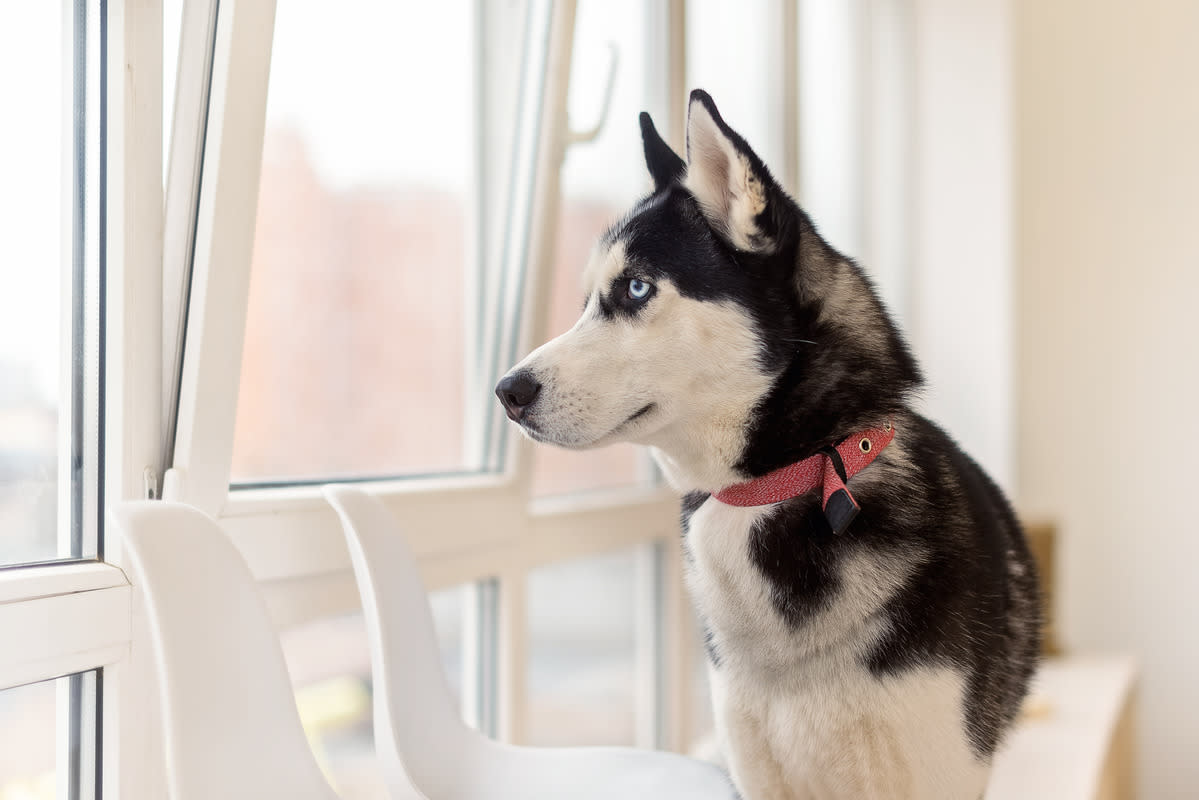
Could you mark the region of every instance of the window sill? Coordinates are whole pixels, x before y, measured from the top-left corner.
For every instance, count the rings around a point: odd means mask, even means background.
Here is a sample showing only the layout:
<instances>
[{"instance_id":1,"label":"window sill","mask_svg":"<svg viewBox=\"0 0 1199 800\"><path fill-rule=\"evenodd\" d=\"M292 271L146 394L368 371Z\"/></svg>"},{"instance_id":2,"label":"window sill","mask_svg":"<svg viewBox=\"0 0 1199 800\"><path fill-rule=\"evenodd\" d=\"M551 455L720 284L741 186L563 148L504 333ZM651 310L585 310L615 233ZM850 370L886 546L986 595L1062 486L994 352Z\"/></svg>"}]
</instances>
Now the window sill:
<instances>
[{"instance_id":1,"label":"window sill","mask_svg":"<svg viewBox=\"0 0 1199 800\"><path fill-rule=\"evenodd\" d=\"M114 663L128 652L131 635L131 589L123 573L115 567L99 562L71 562L0 571L0 641L21 643L19 647L0 647L0 689L66 675Z\"/></svg>"},{"instance_id":2,"label":"window sill","mask_svg":"<svg viewBox=\"0 0 1199 800\"><path fill-rule=\"evenodd\" d=\"M33 600L61 595L105 589L128 585L128 580L121 570L109 564L96 561L65 561L56 563L46 563L27 566L18 566L0 569L0 605Z\"/></svg>"}]
</instances>

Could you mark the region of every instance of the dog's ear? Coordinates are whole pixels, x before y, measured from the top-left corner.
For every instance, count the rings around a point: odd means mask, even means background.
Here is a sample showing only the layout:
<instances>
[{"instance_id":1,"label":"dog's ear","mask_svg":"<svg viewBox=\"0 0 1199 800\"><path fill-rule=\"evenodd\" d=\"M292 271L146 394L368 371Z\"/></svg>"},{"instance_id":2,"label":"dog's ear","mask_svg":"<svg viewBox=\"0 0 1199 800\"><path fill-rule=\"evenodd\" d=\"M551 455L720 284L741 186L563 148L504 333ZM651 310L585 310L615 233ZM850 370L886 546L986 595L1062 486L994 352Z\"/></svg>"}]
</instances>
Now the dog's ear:
<instances>
[{"instance_id":1,"label":"dog's ear","mask_svg":"<svg viewBox=\"0 0 1199 800\"><path fill-rule=\"evenodd\" d=\"M750 252L768 253L775 249L777 228L775 216L782 192L760 159L749 147L745 140L724 122L710 96L702 90L694 90L690 97L687 126L687 173L685 184L695 197L709 223L717 233L738 249Z\"/></svg>"},{"instance_id":2,"label":"dog's ear","mask_svg":"<svg viewBox=\"0 0 1199 800\"><path fill-rule=\"evenodd\" d=\"M662 138L657 131L649 114L643 111L639 117L646 163L654 184L654 192L657 193L681 177L686 171L685 163Z\"/></svg>"}]
</instances>

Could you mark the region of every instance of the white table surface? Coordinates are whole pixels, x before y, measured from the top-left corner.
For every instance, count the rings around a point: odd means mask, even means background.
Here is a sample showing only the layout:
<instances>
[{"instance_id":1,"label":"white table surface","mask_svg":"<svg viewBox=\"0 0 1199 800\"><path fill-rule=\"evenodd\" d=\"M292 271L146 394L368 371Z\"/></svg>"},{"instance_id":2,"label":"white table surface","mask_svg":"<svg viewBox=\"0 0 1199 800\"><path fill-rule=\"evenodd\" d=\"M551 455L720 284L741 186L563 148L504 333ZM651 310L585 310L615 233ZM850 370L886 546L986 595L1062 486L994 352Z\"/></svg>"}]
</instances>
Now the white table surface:
<instances>
[{"instance_id":1,"label":"white table surface","mask_svg":"<svg viewBox=\"0 0 1199 800\"><path fill-rule=\"evenodd\" d=\"M1001 747L986 796L988 800L1093 800L1116 727L1134 684L1136 669L1135 659L1124 655L1094 655L1049 659L1043 665L1035 682L1029 711Z\"/></svg>"}]
</instances>

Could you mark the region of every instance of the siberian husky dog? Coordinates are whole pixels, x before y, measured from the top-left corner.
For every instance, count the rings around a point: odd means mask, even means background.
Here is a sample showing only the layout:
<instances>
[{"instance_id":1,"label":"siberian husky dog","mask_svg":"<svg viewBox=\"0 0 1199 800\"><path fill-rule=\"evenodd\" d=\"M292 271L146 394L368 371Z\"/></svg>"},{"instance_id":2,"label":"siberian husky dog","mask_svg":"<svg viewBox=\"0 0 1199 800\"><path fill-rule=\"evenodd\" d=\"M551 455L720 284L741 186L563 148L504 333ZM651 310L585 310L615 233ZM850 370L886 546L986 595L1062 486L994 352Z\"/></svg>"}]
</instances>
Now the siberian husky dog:
<instances>
[{"instance_id":1,"label":"siberian husky dog","mask_svg":"<svg viewBox=\"0 0 1199 800\"><path fill-rule=\"evenodd\" d=\"M860 267L830 246L742 138L725 123L708 94L695 90L688 106L686 162L661 139L646 113L640 123L653 190L599 240L584 271L585 308L573 328L535 350L500 381L496 391L510 418L535 441L579 450L627 440L649 446L670 483L683 492L682 523L688 585L706 632L718 745L744 800L899 798L973 800L983 794L996 747L1016 717L1040 652L1040 606L1034 564L1013 511L999 489L945 432L913 410L909 399L921 380L916 363Z\"/></svg>"}]
</instances>

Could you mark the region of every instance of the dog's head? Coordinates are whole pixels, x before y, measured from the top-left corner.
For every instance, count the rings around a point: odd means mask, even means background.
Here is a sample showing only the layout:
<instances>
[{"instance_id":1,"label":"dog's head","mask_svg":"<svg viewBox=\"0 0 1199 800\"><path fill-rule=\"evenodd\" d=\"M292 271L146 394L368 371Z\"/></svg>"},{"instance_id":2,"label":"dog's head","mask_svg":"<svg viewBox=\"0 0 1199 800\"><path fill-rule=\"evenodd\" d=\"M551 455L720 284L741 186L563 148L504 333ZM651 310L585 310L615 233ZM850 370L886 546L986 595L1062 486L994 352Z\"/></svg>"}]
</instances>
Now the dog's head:
<instances>
[{"instance_id":1,"label":"dog's head","mask_svg":"<svg viewBox=\"0 0 1199 800\"><path fill-rule=\"evenodd\" d=\"M661 139L647 113L640 116L645 155L655 189L599 240L584 271L585 306L572 329L536 349L501 380L495 389L509 416L534 440L577 450L628 440L652 446L670 481L680 488L714 489L804 457L840 430L894 411L918 379L915 366L860 270L822 241L804 212L789 198L745 141L724 122L708 94L695 90L688 110L686 163Z\"/></svg>"}]
</instances>

